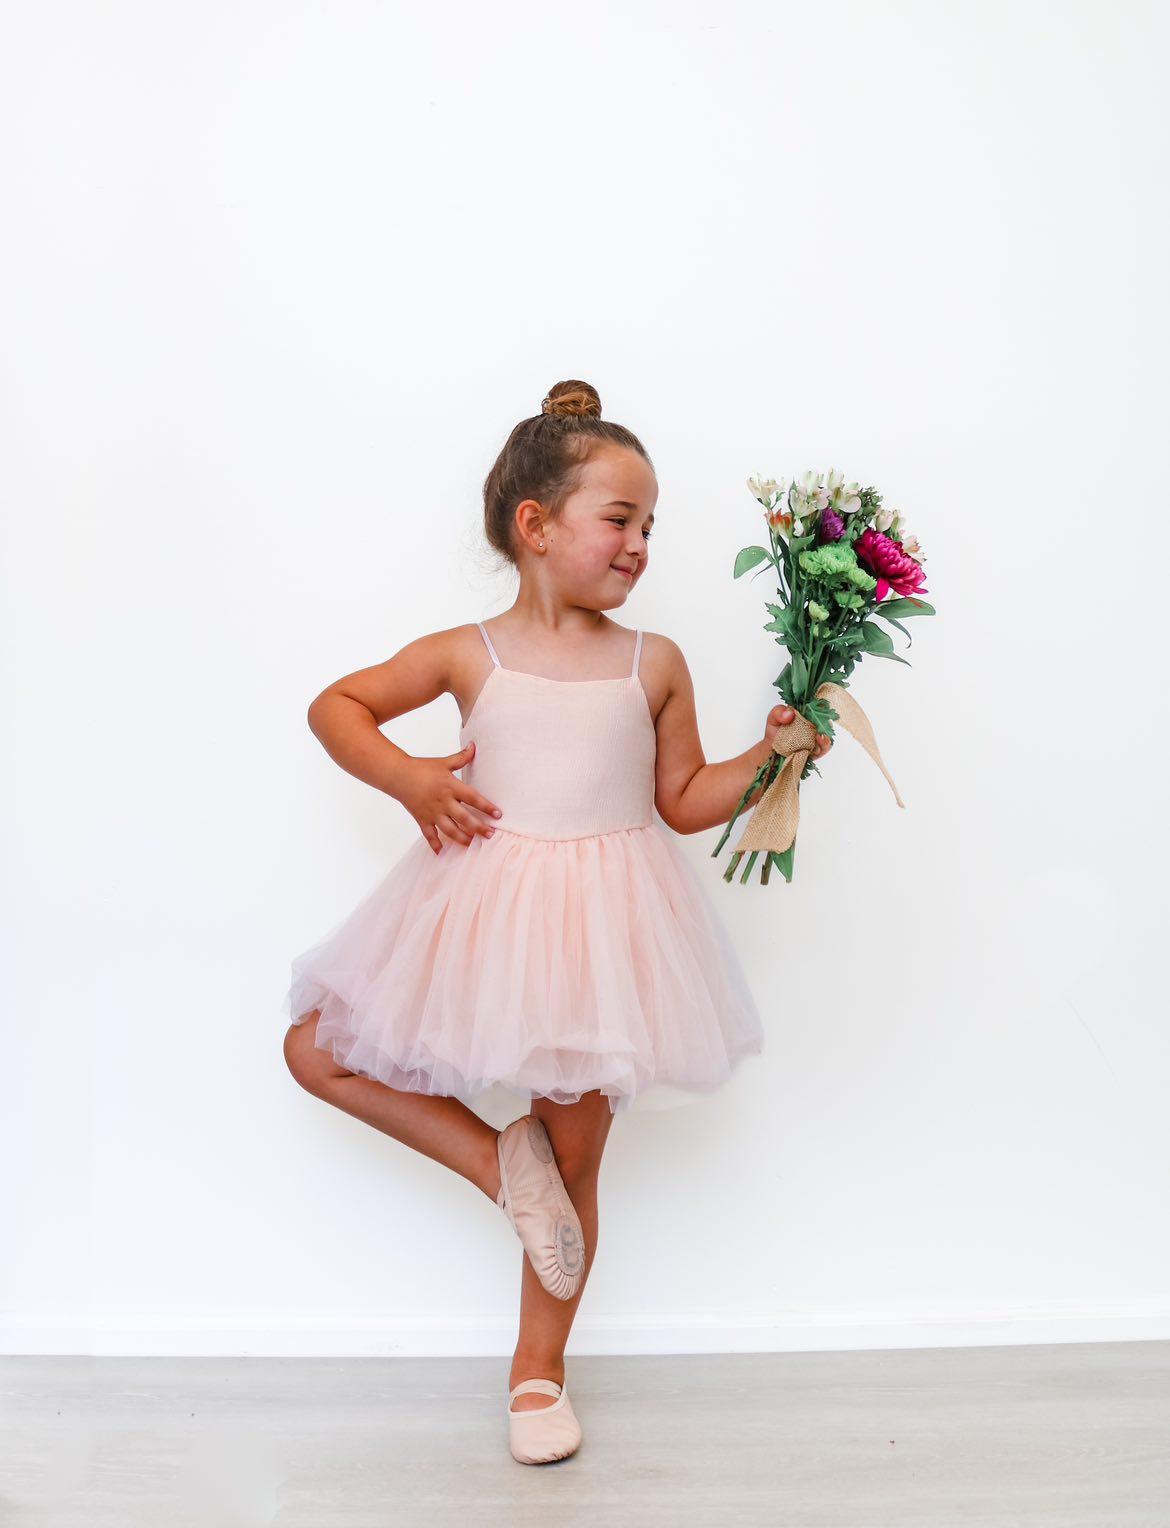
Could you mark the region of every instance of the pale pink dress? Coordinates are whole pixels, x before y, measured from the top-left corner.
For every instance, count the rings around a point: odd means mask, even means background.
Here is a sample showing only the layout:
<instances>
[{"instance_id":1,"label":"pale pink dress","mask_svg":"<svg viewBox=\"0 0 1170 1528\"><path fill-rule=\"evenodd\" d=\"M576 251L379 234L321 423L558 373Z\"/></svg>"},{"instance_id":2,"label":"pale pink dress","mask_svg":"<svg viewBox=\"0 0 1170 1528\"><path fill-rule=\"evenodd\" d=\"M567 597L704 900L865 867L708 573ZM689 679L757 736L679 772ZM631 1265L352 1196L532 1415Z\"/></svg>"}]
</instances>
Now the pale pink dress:
<instances>
[{"instance_id":1,"label":"pale pink dress","mask_svg":"<svg viewBox=\"0 0 1170 1528\"><path fill-rule=\"evenodd\" d=\"M654 816L656 731L638 670L643 634L637 631L631 672L615 679L557 680L503 667L481 623L493 666L460 733L462 747L474 738L477 751L460 776L503 810L491 838L475 834L467 846L445 838L439 855L420 837L346 919L295 961L284 1013L295 1023L320 1008L316 1043L345 1068L403 1090L470 1098L497 1084L511 1092L567 1104L598 1088L615 1114L651 1093L650 1108L688 1102L721 1086L739 1059L763 1049L760 1015L730 939L705 888L669 829Z\"/></svg>"}]
</instances>

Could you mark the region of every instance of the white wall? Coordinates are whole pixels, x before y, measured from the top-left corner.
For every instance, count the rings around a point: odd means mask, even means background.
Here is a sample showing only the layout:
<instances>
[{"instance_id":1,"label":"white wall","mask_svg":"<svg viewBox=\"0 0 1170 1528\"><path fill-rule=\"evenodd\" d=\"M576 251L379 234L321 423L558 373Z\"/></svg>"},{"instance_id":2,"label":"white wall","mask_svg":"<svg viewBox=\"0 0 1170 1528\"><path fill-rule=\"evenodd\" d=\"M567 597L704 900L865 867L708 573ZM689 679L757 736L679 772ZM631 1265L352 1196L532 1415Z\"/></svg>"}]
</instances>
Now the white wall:
<instances>
[{"instance_id":1,"label":"white wall","mask_svg":"<svg viewBox=\"0 0 1170 1528\"><path fill-rule=\"evenodd\" d=\"M504 610L512 598L479 543L480 483L508 431L559 377L584 377L649 447L662 485L651 571L621 619L674 637L689 655L707 758L727 758L759 737L781 658L762 630L765 580L732 582L731 561L759 525L744 477L835 466L882 489L922 537L937 620L917 624L910 668L870 661L855 683L907 809L847 736L806 790L794 885L724 886L711 832L681 841L724 910L767 1016L768 1049L712 1101L618 1123L603 1168L602 1241L570 1351L853 1346L1170 1336L1163 868L1167 839L1161 752L1166 294L1164 15L1146 4L622 5L80 4L10 6L0 48L4 560L5 1012L0 1338L9 1352L510 1352L523 1252L498 1211L466 1184L298 1089L283 1065L281 1001L291 958L331 926L414 840L405 812L333 766L305 725L305 705L329 681L431 630ZM401 746L439 754L458 747L456 703L447 698L386 728Z\"/></svg>"}]
</instances>

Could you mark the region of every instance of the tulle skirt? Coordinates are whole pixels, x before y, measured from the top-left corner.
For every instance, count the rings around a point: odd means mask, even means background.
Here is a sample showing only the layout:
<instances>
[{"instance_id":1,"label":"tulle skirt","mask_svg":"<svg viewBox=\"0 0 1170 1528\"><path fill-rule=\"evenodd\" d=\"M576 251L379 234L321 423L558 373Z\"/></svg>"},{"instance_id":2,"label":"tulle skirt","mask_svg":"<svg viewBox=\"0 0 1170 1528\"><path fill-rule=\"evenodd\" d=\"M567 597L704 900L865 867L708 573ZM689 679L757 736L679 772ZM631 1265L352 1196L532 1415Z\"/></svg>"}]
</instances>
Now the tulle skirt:
<instances>
[{"instance_id":1,"label":"tulle skirt","mask_svg":"<svg viewBox=\"0 0 1170 1528\"><path fill-rule=\"evenodd\" d=\"M659 1109L693 1101L725 1083L739 1059L763 1049L761 1018L728 934L698 876L667 830L654 821L645 826L571 839L533 838L497 828L491 839L476 834L468 846L445 840L438 856L421 837L341 923L294 961L283 1011L296 1024L320 1010L315 1043L346 1069L403 1090L471 1099L496 1085L524 1097L574 1104L588 1091L601 1090L614 1114L635 1104Z\"/></svg>"}]
</instances>

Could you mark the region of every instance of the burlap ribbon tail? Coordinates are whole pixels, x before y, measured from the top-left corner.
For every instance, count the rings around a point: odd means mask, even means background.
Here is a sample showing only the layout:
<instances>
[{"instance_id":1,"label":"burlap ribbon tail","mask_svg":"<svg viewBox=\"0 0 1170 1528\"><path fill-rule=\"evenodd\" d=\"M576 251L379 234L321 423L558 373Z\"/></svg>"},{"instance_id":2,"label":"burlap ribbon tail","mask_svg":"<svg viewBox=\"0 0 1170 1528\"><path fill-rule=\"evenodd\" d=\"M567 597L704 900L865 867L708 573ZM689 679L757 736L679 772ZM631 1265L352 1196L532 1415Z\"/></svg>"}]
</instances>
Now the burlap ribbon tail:
<instances>
[{"instance_id":1,"label":"burlap ribbon tail","mask_svg":"<svg viewBox=\"0 0 1170 1528\"><path fill-rule=\"evenodd\" d=\"M818 733L813 723L798 711L792 723L780 728L773 742L773 749L788 759L758 801L735 848L735 853L757 850L781 853L794 842L799 822L799 784L807 760L815 744ZM826 680L817 689L814 697L826 699L837 713L840 723L862 746L886 777L900 808L905 806L894 781L883 763L872 727L863 709L843 687Z\"/></svg>"}]
</instances>

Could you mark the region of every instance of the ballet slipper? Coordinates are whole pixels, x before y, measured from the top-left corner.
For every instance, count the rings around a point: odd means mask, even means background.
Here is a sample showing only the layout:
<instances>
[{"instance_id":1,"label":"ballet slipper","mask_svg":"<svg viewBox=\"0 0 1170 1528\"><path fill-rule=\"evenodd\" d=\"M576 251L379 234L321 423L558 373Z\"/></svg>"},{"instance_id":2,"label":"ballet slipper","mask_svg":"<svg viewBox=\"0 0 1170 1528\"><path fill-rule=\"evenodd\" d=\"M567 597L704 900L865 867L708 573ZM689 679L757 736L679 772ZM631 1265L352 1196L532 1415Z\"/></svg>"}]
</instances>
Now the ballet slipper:
<instances>
[{"instance_id":1,"label":"ballet slipper","mask_svg":"<svg viewBox=\"0 0 1170 1528\"><path fill-rule=\"evenodd\" d=\"M572 1299L580 1289L585 1267L584 1231L558 1169L552 1144L543 1122L529 1113L512 1122L500 1132L497 1145L501 1184L496 1201L511 1222L543 1287L558 1300Z\"/></svg>"},{"instance_id":2,"label":"ballet slipper","mask_svg":"<svg viewBox=\"0 0 1170 1528\"><path fill-rule=\"evenodd\" d=\"M509 1392L508 1408L509 1446L512 1455L519 1463L536 1464L565 1458L574 1453L581 1441L582 1432L563 1385L549 1379L531 1378L521 1382ZM516 1412L512 1408L515 1397L528 1392L537 1392L558 1398L549 1406Z\"/></svg>"}]
</instances>

